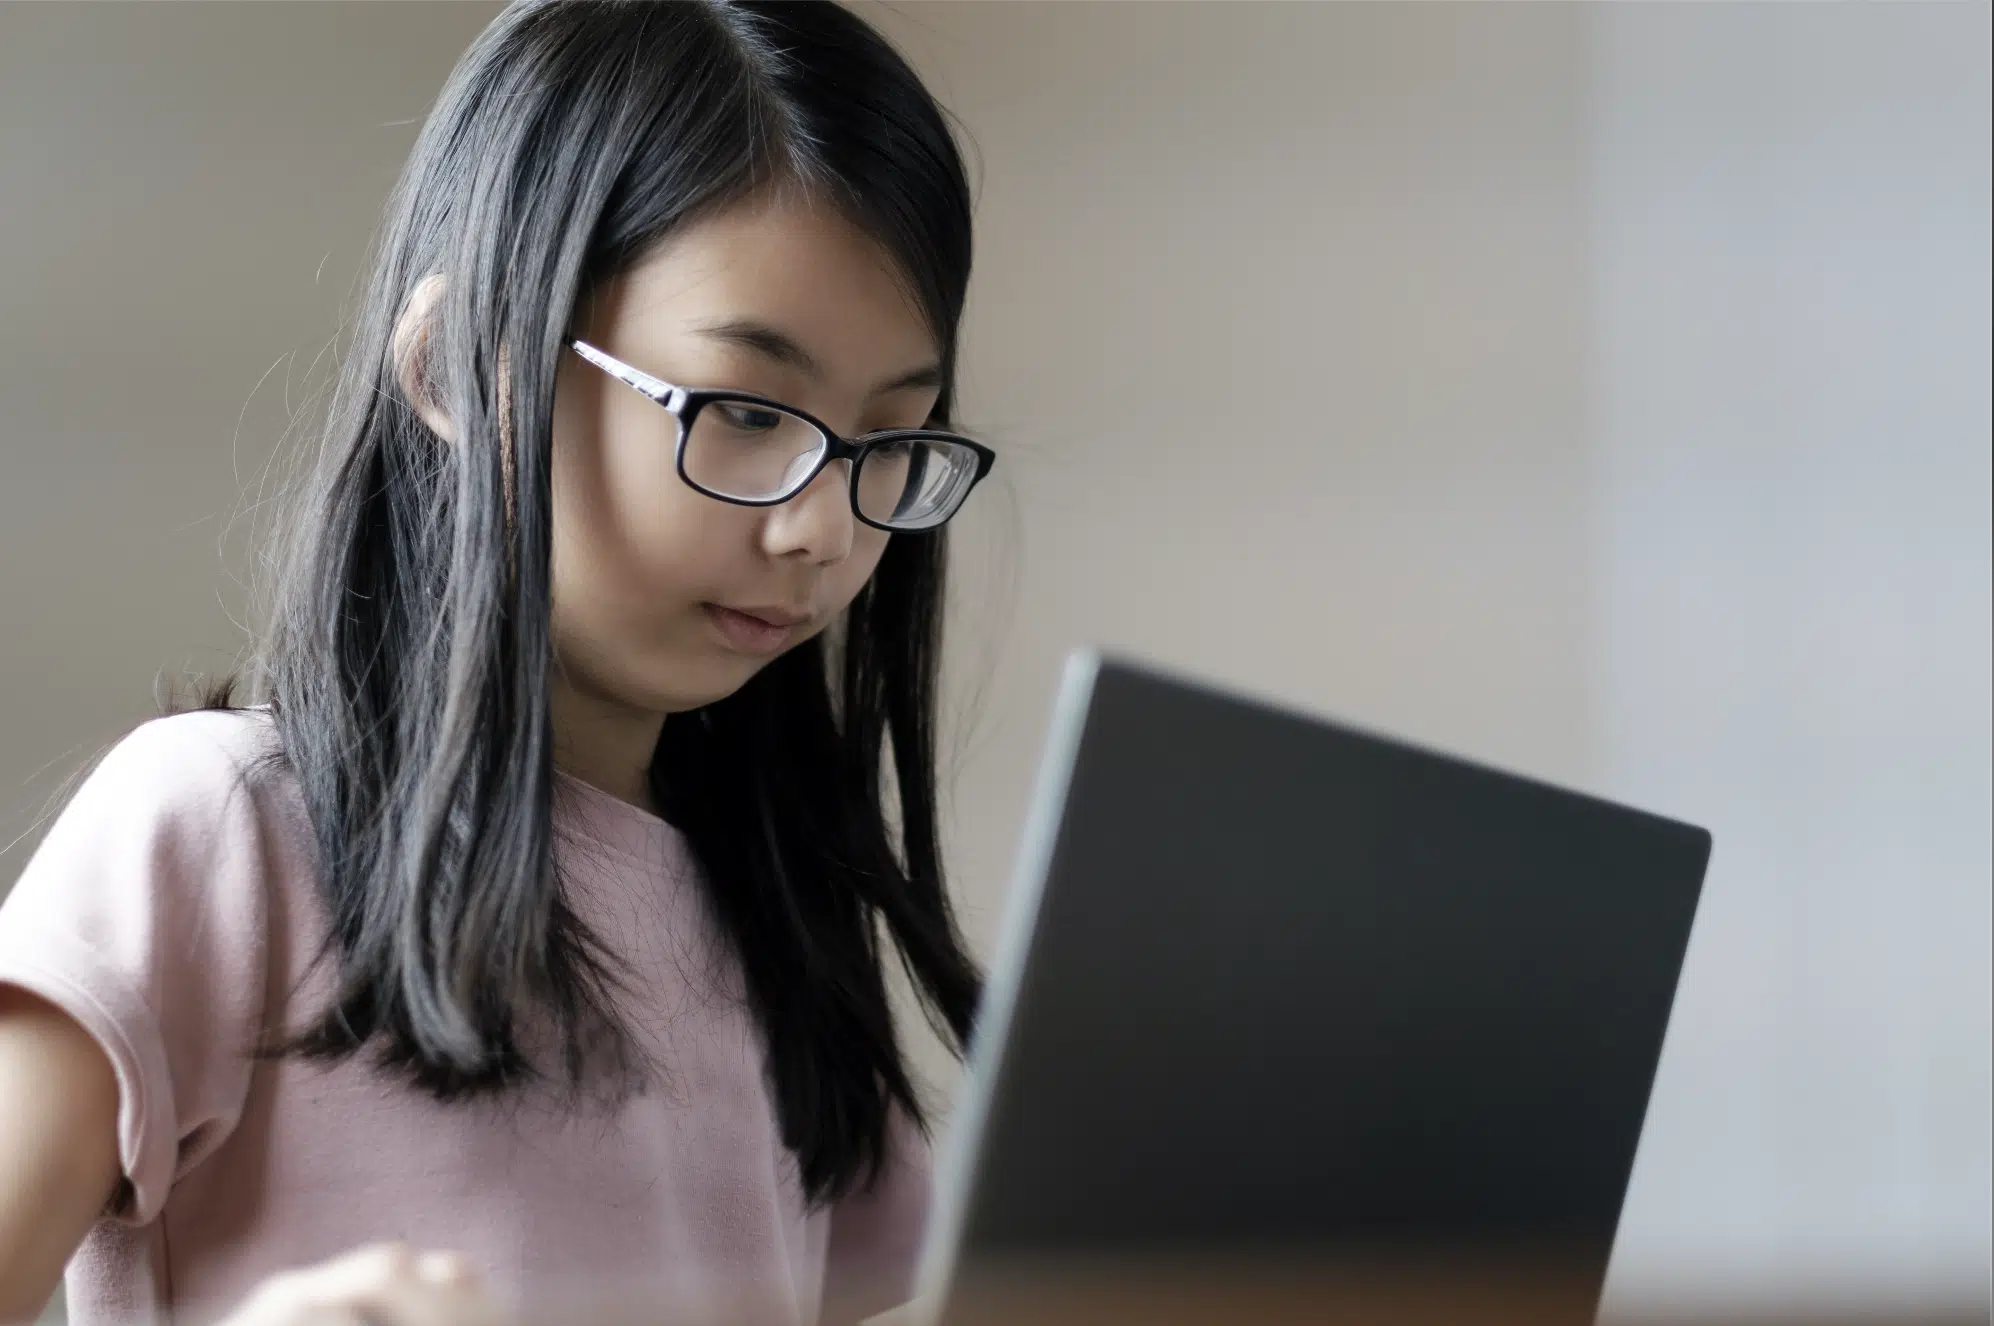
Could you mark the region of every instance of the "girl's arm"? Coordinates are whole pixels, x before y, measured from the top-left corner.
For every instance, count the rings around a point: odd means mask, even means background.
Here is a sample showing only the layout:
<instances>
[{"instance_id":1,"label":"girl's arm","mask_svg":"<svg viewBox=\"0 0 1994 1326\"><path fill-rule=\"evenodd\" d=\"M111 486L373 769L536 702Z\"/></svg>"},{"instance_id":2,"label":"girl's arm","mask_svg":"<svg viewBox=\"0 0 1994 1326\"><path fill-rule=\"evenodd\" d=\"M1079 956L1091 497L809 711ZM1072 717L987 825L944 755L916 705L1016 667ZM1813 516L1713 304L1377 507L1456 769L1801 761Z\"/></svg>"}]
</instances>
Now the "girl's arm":
<instances>
[{"instance_id":1,"label":"girl's arm","mask_svg":"<svg viewBox=\"0 0 1994 1326\"><path fill-rule=\"evenodd\" d=\"M96 1042L64 1012L17 987L0 985L0 1323L33 1322L51 1297L68 1260L113 1195L121 1171L116 1128L120 1095L110 1062Z\"/></svg>"},{"instance_id":2,"label":"girl's arm","mask_svg":"<svg viewBox=\"0 0 1994 1326\"><path fill-rule=\"evenodd\" d=\"M114 1193L121 1172L116 1130L119 1093L111 1064L96 1042L67 1014L19 988L0 984L0 1326L33 1323L52 1295L67 1262ZM463 1259L447 1252L419 1254L398 1244L367 1248L312 1268L274 1276L261 1285L223 1326L291 1326L365 1318L403 1326L493 1326L499 1316Z\"/></svg>"}]
</instances>

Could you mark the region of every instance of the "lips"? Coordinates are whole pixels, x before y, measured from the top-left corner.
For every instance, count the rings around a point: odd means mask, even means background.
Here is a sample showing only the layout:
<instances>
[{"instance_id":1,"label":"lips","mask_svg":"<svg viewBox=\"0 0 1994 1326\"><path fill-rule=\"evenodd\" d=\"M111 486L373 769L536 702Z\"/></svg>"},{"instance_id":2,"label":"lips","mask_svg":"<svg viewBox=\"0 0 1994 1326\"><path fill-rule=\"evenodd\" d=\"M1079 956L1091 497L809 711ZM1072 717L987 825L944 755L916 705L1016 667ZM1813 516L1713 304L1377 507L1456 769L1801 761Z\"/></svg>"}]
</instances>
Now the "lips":
<instances>
[{"instance_id":1,"label":"lips","mask_svg":"<svg viewBox=\"0 0 1994 1326\"><path fill-rule=\"evenodd\" d=\"M756 619L776 628L787 628L801 624L809 619L810 614L777 607L725 607L721 605L713 605L725 611Z\"/></svg>"},{"instance_id":2,"label":"lips","mask_svg":"<svg viewBox=\"0 0 1994 1326\"><path fill-rule=\"evenodd\" d=\"M809 619L808 614L778 607L735 608L710 603L701 605L724 641L732 648L740 652L759 655L769 655L778 652L791 641L799 627Z\"/></svg>"}]
</instances>

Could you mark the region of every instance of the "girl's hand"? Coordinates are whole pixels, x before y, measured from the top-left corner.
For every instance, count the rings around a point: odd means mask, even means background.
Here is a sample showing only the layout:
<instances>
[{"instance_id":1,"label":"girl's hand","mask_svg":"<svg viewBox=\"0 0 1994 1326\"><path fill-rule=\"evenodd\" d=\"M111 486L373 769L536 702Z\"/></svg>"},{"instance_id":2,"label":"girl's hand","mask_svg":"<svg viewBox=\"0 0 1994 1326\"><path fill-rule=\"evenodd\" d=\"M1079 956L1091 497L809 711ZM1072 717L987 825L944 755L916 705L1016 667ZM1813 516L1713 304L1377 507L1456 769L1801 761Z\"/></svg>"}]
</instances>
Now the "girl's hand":
<instances>
[{"instance_id":1,"label":"girl's hand","mask_svg":"<svg viewBox=\"0 0 1994 1326\"><path fill-rule=\"evenodd\" d=\"M237 1310L217 1326L490 1326L503 1320L466 1260L455 1253L432 1251L418 1253L403 1243L370 1245L323 1263L273 1276L263 1282Z\"/></svg>"}]
</instances>

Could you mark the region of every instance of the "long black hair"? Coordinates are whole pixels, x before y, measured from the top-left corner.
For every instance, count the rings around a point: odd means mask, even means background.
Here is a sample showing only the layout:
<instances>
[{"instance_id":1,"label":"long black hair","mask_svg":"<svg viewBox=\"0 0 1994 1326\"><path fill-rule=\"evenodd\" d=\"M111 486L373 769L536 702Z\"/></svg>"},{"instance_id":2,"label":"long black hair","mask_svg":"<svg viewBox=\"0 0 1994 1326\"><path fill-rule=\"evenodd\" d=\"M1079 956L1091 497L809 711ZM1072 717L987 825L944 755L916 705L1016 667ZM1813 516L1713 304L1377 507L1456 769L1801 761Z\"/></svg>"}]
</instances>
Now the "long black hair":
<instances>
[{"instance_id":1,"label":"long black hair","mask_svg":"<svg viewBox=\"0 0 1994 1326\"><path fill-rule=\"evenodd\" d=\"M296 774L313 828L340 979L332 1003L277 1052L338 1059L370 1047L383 1066L442 1099L489 1095L548 1072L523 1028L551 1024L570 1082L628 1038L616 1015L617 954L566 906L551 847L550 439L556 365L575 306L689 221L787 187L829 200L891 253L943 351L944 386L931 420L949 426L957 339L971 261L971 193L944 115L903 59L861 19L831 0L523 0L506 8L466 51L429 114L389 204L260 662L284 760ZM651 791L694 848L711 906L742 965L783 1133L811 1201L828 1201L877 1172L893 1106L926 1119L895 1031L885 977L890 943L935 1030L960 1054L981 988L945 891L936 826L935 717L946 543L939 533L894 537L830 643L814 640L783 655L728 698L666 721L650 767ZM431 272L447 276L421 342L420 386L460 432L442 445L404 392L394 329L415 287Z\"/></svg>"}]
</instances>

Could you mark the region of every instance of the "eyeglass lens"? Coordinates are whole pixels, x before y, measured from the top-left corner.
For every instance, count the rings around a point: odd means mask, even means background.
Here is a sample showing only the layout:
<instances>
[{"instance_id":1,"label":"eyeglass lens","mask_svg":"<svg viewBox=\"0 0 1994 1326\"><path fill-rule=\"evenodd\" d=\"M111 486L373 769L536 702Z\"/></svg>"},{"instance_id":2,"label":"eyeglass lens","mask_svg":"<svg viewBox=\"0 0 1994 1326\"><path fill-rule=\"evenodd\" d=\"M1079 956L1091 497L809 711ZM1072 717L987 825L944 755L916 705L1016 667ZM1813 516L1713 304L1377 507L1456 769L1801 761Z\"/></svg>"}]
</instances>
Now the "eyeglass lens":
<instances>
[{"instance_id":1,"label":"eyeglass lens","mask_svg":"<svg viewBox=\"0 0 1994 1326\"><path fill-rule=\"evenodd\" d=\"M771 501L795 494L825 448L825 437L808 420L754 401L709 401L695 416L682 453L686 478L716 496L752 501ZM856 485L858 511L868 520L902 529L932 528L952 515L977 477L978 455L968 447L938 438L901 440L873 447L861 459Z\"/></svg>"}]
</instances>

